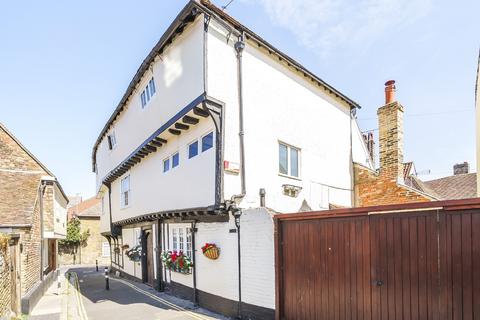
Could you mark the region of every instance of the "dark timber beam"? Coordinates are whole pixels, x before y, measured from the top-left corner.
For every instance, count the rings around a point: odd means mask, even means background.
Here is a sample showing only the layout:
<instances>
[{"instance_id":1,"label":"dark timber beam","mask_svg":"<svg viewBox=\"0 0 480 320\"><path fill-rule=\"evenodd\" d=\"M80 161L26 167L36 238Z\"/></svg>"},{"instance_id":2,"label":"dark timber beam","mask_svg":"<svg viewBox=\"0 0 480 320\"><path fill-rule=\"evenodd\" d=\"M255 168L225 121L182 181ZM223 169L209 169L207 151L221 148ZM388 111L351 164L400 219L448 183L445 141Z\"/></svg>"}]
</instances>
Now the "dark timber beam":
<instances>
[{"instance_id":1,"label":"dark timber beam","mask_svg":"<svg viewBox=\"0 0 480 320\"><path fill-rule=\"evenodd\" d=\"M158 137L157 136L154 140L163 144L166 144L168 141L165 139Z\"/></svg>"},{"instance_id":2,"label":"dark timber beam","mask_svg":"<svg viewBox=\"0 0 480 320\"><path fill-rule=\"evenodd\" d=\"M181 133L181 131L179 130L173 129L171 128L167 130L169 131L169 132L174 135L180 135Z\"/></svg>"},{"instance_id":3,"label":"dark timber beam","mask_svg":"<svg viewBox=\"0 0 480 320\"><path fill-rule=\"evenodd\" d=\"M154 152L157 151L157 148L149 145L146 145L144 148L150 152Z\"/></svg>"},{"instance_id":4,"label":"dark timber beam","mask_svg":"<svg viewBox=\"0 0 480 320\"><path fill-rule=\"evenodd\" d=\"M188 130L189 128L189 126L182 123L178 123L180 122L176 123L175 124L175 128L177 129L184 130Z\"/></svg>"},{"instance_id":5,"label":"dark timber beam","mask_svg":"<svg viewBox=\"0 0 480 320\"><path fill-rule=\"evenodd\" d=\"M151 141L150 144L151 145L158 147L162 147L163 145L162 143L155 141Z\"/></svg>"},{"instance_id":6,"label":"dark timber beam","mask_svg":"<svg viewBox=\"0 0 480 320\"><path fill-rule=\"evenodd\" d=\"M199 120L198 118L192 117L187 115L183 117L182 120L184 123L194 125L198 124Z\"/></svg>"},{"instance_id":7,"label":"dark timber beam","mask_svg":"<svg viewBox=\"0 0 480 320\"><path fill-rule=\"evenodd\" d=\"M198 116L200 116L206 118L209 116L208 112L198 107L194 107L193 110L194 114Z\"/></svg>"}]
</instances>

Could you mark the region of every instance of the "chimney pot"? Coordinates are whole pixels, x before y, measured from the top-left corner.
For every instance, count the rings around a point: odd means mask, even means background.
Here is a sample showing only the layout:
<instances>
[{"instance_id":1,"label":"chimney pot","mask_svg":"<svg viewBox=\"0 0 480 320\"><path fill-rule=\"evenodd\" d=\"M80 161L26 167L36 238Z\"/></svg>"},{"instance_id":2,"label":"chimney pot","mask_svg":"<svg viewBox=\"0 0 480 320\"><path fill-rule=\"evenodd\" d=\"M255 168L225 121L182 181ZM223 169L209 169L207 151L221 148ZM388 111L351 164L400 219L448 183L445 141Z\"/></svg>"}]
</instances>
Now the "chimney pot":
<instances>
[{"instance_id":1,"label":"chimney pot","mask_svg":"<svg viewBox=\"0 0 480 320\"><path fill-rule=\"evenodd\" d=\"M454 175L464 174L468 174L469 172L469 163L467 162L462 162L464 163L456 164L455 164L453 168L454 170Z\"/></svg>"},{"instance_id":2,"label":"chimney pot","mask_svg":"<svg viewBox=\"0 0 480 320\"><path fill-rule=\"evenodd\" d=\"M395 80L390 80L385 83L385 104L387 104L391 103L395 101L395 93L396 89L395 84Z\"/></svg>"}]
</instances>

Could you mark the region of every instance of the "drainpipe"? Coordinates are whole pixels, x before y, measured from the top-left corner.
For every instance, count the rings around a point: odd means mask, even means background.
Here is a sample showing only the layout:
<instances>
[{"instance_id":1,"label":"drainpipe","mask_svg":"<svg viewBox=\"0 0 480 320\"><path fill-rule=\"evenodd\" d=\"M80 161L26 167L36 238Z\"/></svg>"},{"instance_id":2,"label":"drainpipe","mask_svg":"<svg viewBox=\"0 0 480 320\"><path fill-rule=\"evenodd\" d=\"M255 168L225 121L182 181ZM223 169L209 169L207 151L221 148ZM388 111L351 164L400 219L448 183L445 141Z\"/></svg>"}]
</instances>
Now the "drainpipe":
<instances>
[{"instance_id":1,"label":"drainpipe","mask_svg":"<svg viewBox=\"0 0 480 320\"><path fill-rule=\"evenodd\" d=\"M246 194L245 169L244 131L244 118L243 99L242 54L245 47L245 43L244 41L245 35L243 31L234 46L237 58L237 78L238 94L239 116L239 140L240 162L241 193L236 195L232 196L230 205L229 206L229 211L233 216L235 220L235 225L237 229L237 244L238 266L238 304L237 315L238 319L242 319L242 301L241 278L241 253L240 220L242 213L241 208L238 208L236 204L236 200L240 200L244 198Z\"/></svg>"},{"instance_id":2,"label":"drainpipe","mask_svg":"<svg viewBox=\"0 0 480 320\"><path fill-rule=\"evenodd\" d=\"M44 224L43 220L44 218L43 199L43 195L45 188L46 185L44 180L42 180L41 183L39 190L39 195L40 217L40 280L43 281L44 277L43 267L44 261L43 257L44 245Z\"/></svg>"}]
</instances>

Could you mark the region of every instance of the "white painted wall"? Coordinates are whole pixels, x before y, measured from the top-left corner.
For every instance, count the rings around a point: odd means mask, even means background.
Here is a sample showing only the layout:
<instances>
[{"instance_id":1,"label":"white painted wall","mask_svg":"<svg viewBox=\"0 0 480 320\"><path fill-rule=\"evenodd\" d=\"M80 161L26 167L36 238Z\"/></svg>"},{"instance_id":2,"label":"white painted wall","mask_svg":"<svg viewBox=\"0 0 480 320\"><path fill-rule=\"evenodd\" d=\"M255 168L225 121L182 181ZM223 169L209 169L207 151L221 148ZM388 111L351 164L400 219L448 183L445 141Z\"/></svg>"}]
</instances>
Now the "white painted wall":
<instances>
[{"instance_id":1,"label":"white painted wall","mask_svg":"<svg viewBox=\"0 0 480 320\"><path fill-rule=\"evenodd\" d=\"M360 129L358 124L356 120L352 118L352 139L353 157L353 161L371 169L375 171L375 166L370 157Z\"/></svg>"},{"instance_id":2,"label":"white painted wall","mask_svg":"<svg viewBox=\"0 0 480 320\"><path fill-rule=\"evenodd\" d=\"M97 173L97 190L99 189L102 179L155 131L204 91L203 86L203 19L198 17L196 22L188 26L183 33L175 38L174 44L166 48L161 57L157 58L151 67L146 73L134 93L130 98L124 110L115 121L108 133L114 130L116 135L117 145L113 150L109 150L106 135L102 140L96 153ZM140 97L141 93L153 75L155 81L156 93L144 109L142 109Z\"/></svg>"},{"instance_id":3,"label":"white painted wall","mask_svg":"<svg viewBox=\"0 0 480 320\"><path fill-rule=\"evenodd\" d=\"M122 177L114 181L111 186L112 216L113 223L130 217L173 209L194 208L214 205L215 201L215 147L203 152L199 149L199 154L192 159L188 159L188 145L193 141L200 138L207 133L213 131L214 127L212 120L208 118L203 120L176 138L171 138L167 144L145 158ZM121 180L125 175L130 175L131 200L128 208L122 208L120 204ZM167 172L163 173L163 160L178 151L180 155L180 163L178 167L171 169Z\"/></svg>"},{"instance_id":4,"label":"white painted wall","mask_svg":"<svg viewBox=\"0 0 480 320\"><path fill-rule=\"evenodd\" d=\"M305 201L312 210L327 209L329 203L346 206L350 206L352 197L350 123L349 107L338 100L333 99L324 89L294 72L260 49L248 42L243 55L244 115L245 130L247 195L242 203L242 207L257 207L259 203L259 188L265 188L267 193L267 206L279 212L297 212ZM226 42L227 32L211 21L208 39L208 94L226 103L225 160L239 162L238 141L238 113L235 52L232 47L235 39L230 39L228 46ZM286 178L278 174L278 140L301 149L300 179ZM225 199L240 191L240 176L225 174ZM302 190L296 199L283 195L282 184L298 185Z\"/></svg>"},{"instance_id":5,"label":"white painted wall","mask_svg":"<svg viewBox=\"0 0 480 320\"><path fill-rule=\"evenodd\" d=\"M109 201L108 190L105 186L102 191L99 195L99 197L103 199L101 203L102 207L102 211L100 219L100 231L101 233L110 231L110 214Z\"/></svg>"},{"instance_id":6,"label":"white painted wall","mask_svg":"<svg viewBox=\"0 0 480 320\"><path fill-rule=\"evenodd\" d=\"M54 230L55 238L60 238L62 239L66 237L67 213L67 201L56 184L54 184Z\"/></svg>"}]
</instances>

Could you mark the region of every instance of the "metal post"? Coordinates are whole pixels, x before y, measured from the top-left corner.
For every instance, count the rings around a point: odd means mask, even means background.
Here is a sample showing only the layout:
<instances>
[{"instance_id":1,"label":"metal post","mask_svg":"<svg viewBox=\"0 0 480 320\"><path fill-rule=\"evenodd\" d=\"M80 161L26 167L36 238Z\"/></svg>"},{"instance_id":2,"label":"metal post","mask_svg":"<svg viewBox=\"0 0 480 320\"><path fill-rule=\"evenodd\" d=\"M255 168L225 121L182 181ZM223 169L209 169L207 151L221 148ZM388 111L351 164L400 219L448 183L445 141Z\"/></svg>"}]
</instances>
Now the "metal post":
<instances>
[{"instance_id":1,"label":"metal post","mask_svg":"<svg viewBox=\"0 0 480 320\"><path fill-rule=\"evenodd\" d=\"M109 285L108 267L105 267L105 288L106 290L110 290Z\"/></svg>"},{"instance_id":2,"label":"metal post","mask_svg":"<svg viewBox=\"0 0 480 320\"><path fill-rule=\"evenodd\" d=\"M96 260L96 272L98 272L99 271L98 266L98 260Z\"/></svg>"}]
</instances>

